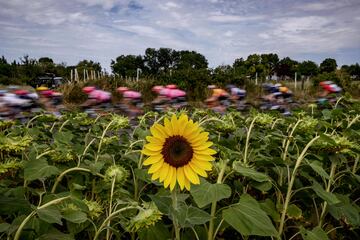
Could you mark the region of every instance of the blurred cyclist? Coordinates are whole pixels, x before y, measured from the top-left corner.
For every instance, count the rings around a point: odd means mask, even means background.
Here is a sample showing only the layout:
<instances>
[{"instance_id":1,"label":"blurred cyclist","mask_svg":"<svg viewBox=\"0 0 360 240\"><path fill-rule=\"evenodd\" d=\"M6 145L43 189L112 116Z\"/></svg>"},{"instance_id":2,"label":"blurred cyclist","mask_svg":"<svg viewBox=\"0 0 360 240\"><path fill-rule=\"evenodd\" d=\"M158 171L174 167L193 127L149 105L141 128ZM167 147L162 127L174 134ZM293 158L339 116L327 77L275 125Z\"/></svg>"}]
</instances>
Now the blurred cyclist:
<instances>
[{"instance_id":1,"label":"blurred cyclist","mask_svg":"<svg viewBox=\"0 0 360 240\"><path fill-rule=\"evenodd\" d=\"M121 106L123 111L130 117L135 117L143 113L142 107L143 109L142 97L141 93L133 90L131 90L126 87L119 87L117 90L118 93L122 94L122 104Z\"/></svg>"}]
</instances>

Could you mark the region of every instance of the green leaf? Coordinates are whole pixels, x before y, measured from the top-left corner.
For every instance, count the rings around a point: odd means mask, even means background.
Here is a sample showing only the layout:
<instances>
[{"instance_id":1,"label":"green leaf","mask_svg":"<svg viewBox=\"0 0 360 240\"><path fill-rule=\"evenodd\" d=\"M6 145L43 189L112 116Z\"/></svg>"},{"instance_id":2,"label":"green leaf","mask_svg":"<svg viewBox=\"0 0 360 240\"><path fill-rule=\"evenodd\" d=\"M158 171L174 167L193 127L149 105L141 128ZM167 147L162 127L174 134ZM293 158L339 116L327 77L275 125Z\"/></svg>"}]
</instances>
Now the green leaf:
<instances>
[{"instance_id":1,"label":"green leaf","mask_svg":"<svg viewBox=\"0 0 360 240\"><path fill-rule=\"evenodd\" d=\"M211 217L208 213L198 208L192 206L188 206L185 204L181 204L175 211L175 215L181 227L188 227L196 225L200 225L205 223L209 221Z\"/></svg>"},{"instance_id":2,"label":"green leaf","mask_svg":"<svg viewBox=\"0 0 360 240\"><path fill-rule=\"evenodd\" d=\"M333 205L341 202L340 201L334 194L330 192L326 192L319 183L315 182L314 181L312 188L318 196L324 200L324 201L328 202L329 205Z\"/></svg>"},{"instance_id":3,"label":"green leaf","mask_svg":"<svg viewBox=\"0 0 360 240\"><path fill-rule=\"evenodd\" d=\"M63 218L71 222L76 223L82 223L86 221L87 219L87 215L83 212L76 210L68 209L63 212Z\"/></svg>"},{"instance_id":4,"label":"green leaf","mask_svg":"<svg viewBox=\"0 0 360 240\"><path fill-rule=\"evenodd\" d=\"M356 206L352 205L349 198L350 197L338 194L337 193L337 198L341 200L341 203L334 205L330 205L329 208L329 212L335 219L340 220L342 219L344 222L355 227L360 226L360 216L359 211Z\"/></svg>"},{"instance_id":5,"label":"green leaf","mask_svg":"<svg viewBox=\"0 0 360 240\"><path fill-rule=\"evenodd\" d=\"M288 215L290 219L300 219L302 216L302 211L299 207L294 204L290 204L288 207L287 211L287 215Z\"/></svg>"},{"instance_id":6,"label":"green leaf","mask_svg":"<svg viewBox=\"0 0 360 240\"><path fill-rule=\"evenodd\" d=\"M76 239L72 235L63 233L56 229L52 229L52 230L45 234L41 235L38 239L39 240L50 240L48 239L55 240L72 240Z\"/></svg>"},{"instance_id":7,"label":"green leaf","mask_svg":"<svg viewBox=\"0 0 360 240\"><path fill-rule=\"evenodd\" d=\"M171 196L165 196L153 195L149 195L149 196L155 203L159 210L164 214L169 215L171 206L172 206L172 201L170 197Z\"/></svg>"},{"instance_id":8,"label":"green leaf","mask_svg":"<svg viewBox=\"0 0 360 240\"><path fill-rule=\"evenodd\" d=\"M266 174L258 172L254 169L242 166L242 163L240 162L234 162L233 165L233 169L237 172L246 177L248 177L254 180L259 182L270 181L270 179Z\"/></svg>"},{"instance_id":9,"label":"green leaf","mask_svg":"<svg viewBox=\"0 0 360 240\"><path fill-rule=\"evenodd\" d=\"M243 235L247 236L251 235L266 236L276 236L278 234L266 212L262 210L258 202L248 194L245 194L241 196L239 203L231 206L227 209L223 211L223 216L224 220L228 223L235 229Z\"/></svg>"},{"instance_id":10,"label":"green leaf","mask_svg":"<svg viewBox=\"0 0 360 240\"><path fill-rule=\"evenodd\" d=\"M28 181L37 180L35 179L45 178L60 173L59 169L54 166L50 166L45 159L41 158L37 159L26 162L24 166L24 179Z\"/></svg>"},{"instance_id":11,"label":"green leaf","mask_svg":"<svg viewBox=\"0 0 360 240\"><path fill-rule=\"evenodd\" d=\"M263 192L265 192L269 191L272 187L273 186L271 182L267 181L268 182L261 182L253 181L249 184L255 188Z\"/></svg>"},{"instance_id":12,"label":"green leaf","mask_svg":"<svg viewBox=\"0 0 360 240\"><path fill-rule=\"evenodd\" d=\"M16 213L21 212L22 214L31 212L30 203L26 200L23 198L17 198L13 197L1 196L0 199L0 210L1 214L8 215L10 215Z\"/></svg>"},{"instance_id":13,"label":"green leaf","mask_svg":"<svg viewBox=\"0 0 360 240\"><path fill-rule=\"evenodd\" d=\"M165 226L164 224L157 223L153 226L148 227L150 228L145 228L141 230L138 232L139 238L141 240L167 240L171 238L171 235L169 231Z\"/></svg>"},{"instance_id":14,"label":"green leaf","mask_svg":"<svg viewBox=\"0 0 360 240\"><path fill-rule=\"evenodd\" d=\"M214 201L219 201L222 199L227 198L231 196L231 188L227 185L218 183L212 184L204 180L203 179L200 185L195 185L191 187L190 193L192 196L197 205L201 208L206 206Z\"/></svg>"},{"instance_id":15,"label":"green leaf","mask_svg":"<svg viewBox=\"0 0 360 240\"><path fill-rule=\"evenodd\" d=\"M36 210L36 211L40 219L41 219L46 222L51 223L56 223L62 225L61 218L62 217L60 211L54 206L50 206L48 207Z\"/></svg>"},{"instance_id":16,"label":"green leaf","mask_svg":"<svg viewBox=\"0 0 360 240\"><path fill-rule=\"evenodd\" d=\"M264 201L259 203L260 206L262 210L263 210L276 222L280 222L280 215L276 208L275 204L274 203L271 199L268 198Z\"/></svg>"},{"instance_id":17,"label":"green leaf","mask_svg":"<svg viewBox=\"0 0 360 240\"><path fill-rule=\"evenodd\" d=\"M314 171L322 177L326 179L329 179L329 175L328 174L323 168L321 162L317 161L312 161L309 165Z\"/></svg>"},{"instance_id":18,"label":"green leaf","mask_svg":"<svg viewBox=\"0 0 360 240\"><path fill-rule=\"evenodd\" d=\"M307 230L301 226L300 228L300 232L304 240L327 240L329 239L327 235L322 228L318 227L316 227L312 230L311 231Z\"/></svg>"},{"instance_id":19,"label":"green leaf","mask_svg":"<svg viewBox=\"0 0 360 240\"><path fill-rule=\"evenodd\" d=\"M0 233L7 231L10 227L11 225L8 223L1 223L0 226Z\"/></svg>"},{"instance_id":20,"label":"green leaf","mask_svg":"<svg viewBox=\"0 0 360 240\"><path fill-rule=\"evenodd\" d=\"M56 132L54 135L54 140L59 143L68 145L71 144L71 140L72 140L74 135L71 132L67 131L64 131L60 132Z\"/></svg>"}]
</instances>

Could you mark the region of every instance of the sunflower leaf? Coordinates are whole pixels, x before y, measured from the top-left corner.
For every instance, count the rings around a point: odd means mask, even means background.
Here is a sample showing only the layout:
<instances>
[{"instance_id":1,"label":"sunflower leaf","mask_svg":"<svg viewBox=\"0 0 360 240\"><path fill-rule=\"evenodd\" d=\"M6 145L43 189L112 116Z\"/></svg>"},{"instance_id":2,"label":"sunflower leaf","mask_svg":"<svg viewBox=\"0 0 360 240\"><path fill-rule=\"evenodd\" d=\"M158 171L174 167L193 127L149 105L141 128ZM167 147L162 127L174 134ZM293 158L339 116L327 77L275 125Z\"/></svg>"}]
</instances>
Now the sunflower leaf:
<instances>
[{"instance_id":1,"label":"sunflower leaf","mask_svg":"<svg viewBox=\"0 0 360 240\"><path fill-rule=\"evenodd\" d=\"M45 178L59 173L60 172L58 168L54 166L48 165L47 161L45 159L41 158L37 159L26 162L24 166L24 179L28 181L37 180L35 179Z\"/></svg>"},{"instance_id":2,"label":"sunflower leaf","mask_svg":"<svg viewBox=\"0 0 360 240\"><path fill-rule=\"evenodd\" d=\"M193 198L197 205L201 208L206 206L214 201L219 201L225 198L227 198L231 196L231 189L228 185L216 183L217 184L211 184L208 182L204 180L202 180L201 184L192 186L190 192Z\"/></svg>"},{"instance_id":3,"label":"sunflower leaf","mask_svg":"<svg viewBox=\"0 0 360 240\"><path fill-rule=\"evenodd\" d=\"M278 234L266 212L262 210L258 202L248 194L245 194L241 196L239 203L231 206L223 211L223 216L224 220L240 233L245 236L253 235L262 236L276 236Z\"/></svg>"},{"instance_id":4,"label":"sunflower leaf","mask_svg":"<svg viewBox=\"0 0 360 240\"><path fill-rule=\"evenodd\" d=\"M304 229L306 228L300 227L300 232L304 240L325 240L329 239L327 235L322 228L318 227L316 227L312 230L311 231Z\"/></svg>"},{"instance_id":5,"label":"sunflower leaf","mask_svg":"<svg viewBox=\"0 0 360 240\"><path fill-rule=\"evenodd\" d=\"M240 174L246 177L248 177L258 182L261 182L270 181L270 178L266 174L259 172L254 169L248 167L242 166L242 163L238 161L233 163L233 169Z\"/></svg>"}]
</instances>

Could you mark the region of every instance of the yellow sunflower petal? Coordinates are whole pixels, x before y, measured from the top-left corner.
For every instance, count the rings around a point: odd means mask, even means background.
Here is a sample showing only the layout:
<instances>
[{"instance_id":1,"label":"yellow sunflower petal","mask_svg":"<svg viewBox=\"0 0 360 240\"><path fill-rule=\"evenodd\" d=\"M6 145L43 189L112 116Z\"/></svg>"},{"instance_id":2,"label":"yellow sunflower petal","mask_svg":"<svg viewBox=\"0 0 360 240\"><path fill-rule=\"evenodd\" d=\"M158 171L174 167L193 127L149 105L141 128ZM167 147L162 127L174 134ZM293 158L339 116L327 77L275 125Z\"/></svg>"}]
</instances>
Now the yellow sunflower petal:
<instances>
[{"instance_id":1,"label":"yellow sunflower petal","mask_svg":"<svg viewBox=\"0 0 360 240\"><path fill-rule=\"evenodd\" d=\"M155 156L151 156L144 161L143 164L145 166L146 166L156 163L160 161L163 161L162 155L159 155Z\"/></svg>"},{"instance_id":2,"label":"yellow sunflower petal","mask_svg":"<svg viewBox=\"0 0 360 240\"><path fill-rule=\"evenodd\" d=\"M172 178L173 174L173 170L174 168L170 166L168 172L168 173L165 179L164 180L164 187L166 188L170 185Z\"/></svg>"},{"instance_id":3,"label":"yellow sunflower petal","mask_svg":"<svg viewBox=\"0 0 360 240\"><path fill-rule=\"evenodd\" d=\"M196 151L197 154L206 155L213 155L217 153L216 151L210 148L208 148L204 150L200 150Z\"/></svg>"},{"instance_id":4,"label":"yellow sunflower petal","mask_svg":"<svg viewBox=\"0 0 360 240\"><path fill-rule=\"evenodd\" d=\"M173 136L174 134L173 135L173 130L171 124L171 123L168 118L165 118L164 121L164 127L166 128L164 128L168 136Z\"/></svg>"},{"instance_id":5,"label":"yellow sunflower petal","mask_svg":"<svg viewBox=\"0 0 360 240\"><path fill-rule=\"evenodd\" d=\"M207 173L202 169L204 168L199 167L191 162L189 162L189 165L194 172L199 175L203 177L207 177Z\"/></svg>"},{"instance_id":6,"label":"yellow sunflower petal","mask_svg":"<svg viewBox=\"0 0 360 240\"><path fill-rule=\"evenodd\" d=\"M190 120L187 125L186 129L184 129L183 135L186 137L188 137L196 133L196 131L199 131L198 125L197 123L193 123L193 122L194 121Z\"/></svg>"},{"instance_id":7,"label":"yellow sunflower petal","mask_svg":"<svg viewBox=\"0 0 360 240\"><path fill-rule=\"evenodd\" d=\"M196 142L201 141L205 139L208 140L208 137L209 133L207 132L202 132L197 135L190 136L188 139L189 139L189 141L196 143Z\"/></svg>"},{"instance_id":8,"label":"yellow sunflower petal","mask_svg":"<svg viewBox=\"0 0 360 240\"><path fill-rule=\"evenodd\" d=\"M160 126L161 126L160 124L156 123L151 127L150 126L150 131L153 136L157 138L161 139L166 137L166 134L162 131Z\"/></svg>"},{"instance_id":9,"label":"yellow sunflower petal","mask_svg":"<svg viewBox=\"0 0 360 240\"><path fill-rule=\"evenodd\" d=\"M155 163L152 165L151 166L148 171L149 174L155 173L156 172L162 167L164 162L162 161L158 161L160 162Z\"/></svg>"},{"instance_id":10,"label":"yellow sunflower petal","mask_svg":"<svg viewBox=\"0 0 360 240\"><path fill-rule=\"evenodd\" d=\"M189 165L184 165L184 172L186 177L191 183L196 184L200 184L200 180L196 173L193 171Z\"/></svg>"},{"instance_id":11,"label":"yellow sunflower petal","mask_svg":"<svg viewBox=\"0 0 360 240\"><path fill-rule=\"evenodd\" d=\"M204 161L213 161L216 159L212 156L207 154L203 154L202 151L198 151L200 152L195 152L193 156L193 159Z\"/></svg>"},{"instance_id":12,"label":"yellow sunflower petal","mask_svg":"<svg viewBox=\"0 0 360 240\"><path fill-rule=\"evenodd\" d=\"M149 150L154 152L158 152L162 149L162 145L158 144L149 143L144 146L144 147Z\"/></svg>"},{"instance_id":13,"label":"yellow sunflower petal","mask_svg":"<svg viewBox=\"0 0 360 240\"><path fill-rule=\"evenodd\" d=\"M199 168L200 168L206 171L210 171L212 169L212 165L211 162L207 161L192 160L191 163Z\"/></svg>"},{"instance_id":14,"label":"yellow sunflower petal","mask_svg":"<svg viewBox=\"0 0 360 240\"><path fill-rule=\"evenodd\" d=\"M150 156L155 156L160 154L160 151L152 151L146 148L144 148L141 152L142 154Z\"/></svg>"},{"instance_id":15,"label":"yellow sunflower petal","mask_svg":"<svg viewBox=\"0 0 360 240\"><path fill-rule=\"evenodd\" d=\"M197 147L202 145L206 143L207 143L208 139L204 138L198 141L192 141L191 144L193 147Z\"/></svg>"},{"instance_id":16,"label":"yellow sunflower petal","mask_svg":"<svg viewBox=\"0 0 360 240\"><path fill-rule=\"evenodd\" d=\"M193 146L193 149L198 151L207 149L208 148L214 144L211 142L206 142L201 145Z\"/></svg>"},{"instance_id":17,"label":"yellow sunflower petal","mask_svg":"<svg viewBox=\"0 0 360 240\"><path fill-rule=\"evenodd\" d=\"M155 144L163 144L165 142L165 138L162 138L162 139L151 136L146 136L146 140L150 143Z\"/></svg>"},{"instance_id":18,"label":"yellow sunflower petal","mask_svg":"<svg viewBox=\"0 0 360 240\"><path fill-rule=\"evenodd\" d=\"M157 172L153 173L152 177L151 175L151 180L154 181L160 177L160 171L155 171Z\"/></svg>"},{"instance_id":19,"label":"yellow sunflower petal","mask_svg":"<svg viewBox=\"0 0 360 240\"><path fill-rule=\"evenodd\" d=\"M183 189L185 185L185 178L184 171L183 167L179 167L178 169L177 167L177 181L179 184L181 190L183 190Z\"/></svg>"},{"instance_id":20,"label":"yellow sunflower petal","mask_svg":"<svg viewBox=\"0 0 360 240\"><path fill-rule=\"evenodd\" d=\"M165 179L164 183L164 187L167 188L170 184L172 180L173 175L176 174L175 168L174 168L171 166L170 166L168 175L167 176Z\"/></svg>"},{"instance_id":21,"label":"yellow sunflower petal","mask_svg":"<svg viewBox=\"0 0 360 240\"><path fill-rule=\"evenodd\" d=\"M190 182L185 176L184 181L184 185L187 190L190 191Z\"/></svg>"},{"instance_id":22,"label":"yellow sunflower petal","mask_svg":"<svg viewBox=\"0 0 360 240\"><path fill-rule=\"evenodd\" d=\"M174 174L173 172L172 178L170 184L170 190L172 191L174 188L176 184L177 178L177 169L175 168L173 168Z\"/></svg>"},{"instance_id":23,"label":"yellow sunflower petal","mask_svg":"<svg viewBox=\"0 0 360 240\"><path fill-rule=\"evenodd\" d=\"M171 168L168 163L165 163L165 161L161 169L160 170L160 176L159 181L162 182L164 181L169 173L169 168Z\"/></svg>"},{"instance_id":24,"label":"yellow sunflower petal","mask_svg":"<svg viewBox=\"0 0 360 240\"><path fill-rule=\"evenodd\" d=\"M174 135L178 135L178 120L175 114L173 114L171 118L171 124L173 132Z\"/></svg>"},{"instance_id":25,"label":"yellow sunflower petal","mask_svg":"<svg viewBox=\"0 0 360 240\"><path fill-rule=\"evenodd\" d=\"M179 117L178 121L179 125L178 133L179 135L183 135L184 131L187 126L188 122L188 118L187 115L183 114Z\"/></svg>"}]
</instances>

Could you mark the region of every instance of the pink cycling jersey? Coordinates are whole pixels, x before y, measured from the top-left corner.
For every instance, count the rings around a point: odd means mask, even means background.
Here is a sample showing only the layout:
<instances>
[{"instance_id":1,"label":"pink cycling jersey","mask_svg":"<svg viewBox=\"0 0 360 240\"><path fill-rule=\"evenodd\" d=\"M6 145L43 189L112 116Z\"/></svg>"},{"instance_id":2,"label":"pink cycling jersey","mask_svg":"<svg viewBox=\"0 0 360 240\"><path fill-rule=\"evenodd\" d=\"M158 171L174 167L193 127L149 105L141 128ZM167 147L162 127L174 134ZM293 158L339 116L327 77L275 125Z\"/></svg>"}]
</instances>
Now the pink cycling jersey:
<instances>
[{"instance_id":1,"label":"pink cycling jersey","mask_svg":"<svg viewBox=\"0 0 360 240\"><path fill-rule=\"evenodd\" d=\"M141 98L141 93L135 91L129 90L130 91L126 91L123 93L123 97L125 98L129 98L134 99Z\"/></svg>"},{"instance_id":2,"label":"pink cycling jersey","mask_svg":"<svg viewBox=\"0 0 360 240\"><path fill-rule=\"evenodd\" d=\"M89 94L89 98L95 99L102 102L109 101L111 98L111 93L101 90L95 90L93 91Z\"/></svg>"}]
</instances>

